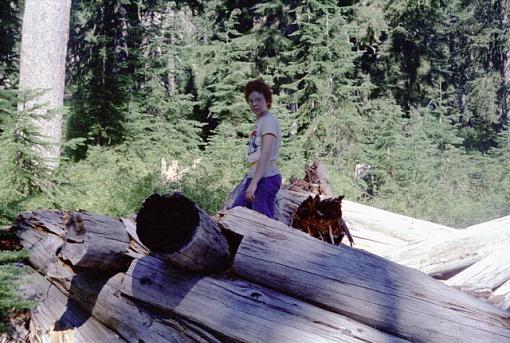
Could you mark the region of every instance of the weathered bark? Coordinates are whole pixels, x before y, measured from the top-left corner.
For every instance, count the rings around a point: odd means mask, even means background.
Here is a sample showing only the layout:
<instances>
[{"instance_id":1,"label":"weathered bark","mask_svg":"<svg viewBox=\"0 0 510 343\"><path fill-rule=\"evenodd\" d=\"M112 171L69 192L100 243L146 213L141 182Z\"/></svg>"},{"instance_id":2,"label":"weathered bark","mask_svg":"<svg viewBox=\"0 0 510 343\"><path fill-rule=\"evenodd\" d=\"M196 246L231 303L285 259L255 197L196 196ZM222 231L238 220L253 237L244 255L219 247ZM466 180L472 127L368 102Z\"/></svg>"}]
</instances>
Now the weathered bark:
<instances>
[{"instance_id":1,"label":"weathered bark","mask_svg":"<svg viewBox=\"0 0 510 343\"><path fill-rule=\"evenodd\" d=\"M23 292L31 296L37 301L42 302L34 313L35 320L32 332L40 338L73 339L77 342L111 342L111 334L106 327L121 336L122 340L117 337L117 341L138 342L182 342L219 343L223 341L200 327L185 320L161 314L160 311L153 311L121 295L120 288L123 273L110 276L104 272L82 272L78 274L55 255L56 246L48 249L28 249L29 259L37 270L47 276L42 285L38 280L25 280ZM57 236L46 231L31 228L19 233L28 236L34 247L47 246L44 240L62 242ZM55 322L72 323L66 330L53 330ZM28 240L22 239L24 245ZM101 334L106 337L101 340Z\"/></svg>"},{"instance_id":2,"label":"weathered bark","mask_svg":"<svg viewBox=\"0 0 510 343\"><path fill-rule=\"evenodd\" d=\"M210 218L208 214L180 193L173 193L163 196L156 193L145 200L137 216L137 234L142 244L149 248L152 254L181 268L199 272L215 272L225 270L230 256L228 243L215 222Z\"/></svg>"},{"instance_id":3,"label":"weathered bark","mask_svg":"<svg viewBox=\"0 0 510 343\"><path fill-rule=\"evenodd\" d=\"M89 330L84 324L96 319L130 342L240 342L406 342L401 339L386 334L352 320L254 284L230 277L203 277L171 269L161 260L147 256L134 260L127 274L120 273L112 277L90 273L75 274L72 268L61 263L51 263L48 269L47 276L60 290L70 298L61 317L68 318L77 310L73 304L78 303L86 312L85 316L76 319L75 329ZM132 301L141 301L157 309L153 309ZM201 328L191 322L200 323ZM73 330L70 334L77 335Z\"/></svg>"},{"instance_id":4,"label":"weathered bark","mask_svg":"<svg viewBox=\"0 0 510 343\"><path fill-rule=\"evenodd\" d=\"M137 299L130 299L121 294L122 280L127 277L123 272L110 277L84 273L74 275L71 269L64 266L55 266L51 277L56 283L72 300L77 302L91 315L105 325L123 337L126 341L135 343L142 342L185 342L218 343L222 341L212 333L182 318L167 315L158 310L154 310L140 303L136 303ZM162 296L165 288L170 288L170 285L163 285Z\"/></svg>"},{"instance_id":5,"label":"weathered bark","mask_svg":"<svg viewBox=\"0 0 510 343\"><path fill-rule=\"evenodd\" d=\"M510 279L510 253L506 250L498 251L484 258L446 281L446 284L453 286L475 295L489 297L494 290Z\"/></svg>"},{"instance_id":6,"label":"weathered bark","mask_svg":"<svg viewBox=\"0 0 510 343\"><path fill-rule=\"evenodd\" d=\"M72 265L78 267L106 270L118 270L126 268L128 260L126 254L129 248L130 240L124 225L120 220L92 213L71 211L67 212L49 211L40 211L26 212L18 216L17 223L20 238L24 241L23 245L31 251L39 252L40 257L35 257L30 261L35 265L46 265L58 256ZM45 259L43 252L51 249L50 260ZM38 256L32 253L31 256Z\"/></svg>"},{"instance_id":7,"label":"weathered bark","mask_svg":"<svg viewBox=\"0 0 510 343\"><path fill-rule=\"evenodd\" d=\"M63 223L64 212L60 211L34 211L32 212L25 212L18 215L16 221L16 233L21 240L21 243L27 252L30 265L44 274L47 272L48 265L58 259L56 255L57 250L63 243L61 237L65 234L59 223Z\"/></svg>"},{"instance_id":8,"label":"weathered bark","mask_svg":"<svg viewBox=\"0 0 510 343\"><path fill-rule=\"evenodd\" d=\"M128 253L134 258L129 270L115 275L91 269L73 268L57 258L55 245L66 235L69 240L90 239L85 235L80 237L80 219L61 211L28 212L18 216L18 225L23 244L27 243L29 253L37 255L38 263L33 262L68 298L65 310L60 319L73 318L77 304L85 310L85 316L74 318L74 328L85 328L85 322L96 320L129 342L296 342L393 341L406 340L416 342L510 342L510 314L435 280L413 269L401 266L369 253L343 246L336 247L312 238L306 234L248 209L236 208L221 215L219 221L227 238L238 237L237 241L229 242L237 253L231 262L230 273L219 276L204 276L174 268L158 258L144 255L143 242L136 243L133 218L123 219L121 224L134 238ZM182 251L192 244L199 226L212 231L203 236L219 234L224 239L218 227L209 223L211 219L188 199L174 193L170 207L164 200L163 205L137 217L138 223L150 224L152 243L158 242L160 251L170 247ZM157 225L167 229L170 222L176 228L178 243L164 231L159 232ZM194 254L207 254L206 248L188 251L189 260L194 261ZM506 300L503 285L498 298L493 300L503 307ZM200 247L216 243L215 239L201 239ZM155 256L174 254L167 250ZM82 217L81 223L88 224L89 220Z\"/></svg>"},{"instance_id":9,"label":"weathered bark","mask_svg":"<svg viewBox=\"0 0 510 343\"><path fill-rule=\"evenodd\" d=\"M339 248L312 238L248 209L234 208L226 213L219 221L225 228L243 236L232 265L233 272L240 277L293 296L377 328L390 334L417 342L497 342L510 341L510 314L431 278L419 272L368 253L343 246Z\"/></svg>"},{"instance_id":10,"label":"weathered bark","mask_svg":"<svg viewBox=\"0 0 510 343\"><path fill-rule=\"evenodd\" d=\"M63 221L66 226L66 233L64 237L64 243L61 248L58 256L72 265L78 267L99 269L102 270L118 270L125 269L128 261L125 255L130 245L130 240L124 225L120 220L96 214L85 212L68 212Z\"/></svg>"},{"instance_id":11,"label":"weathered bark","mask_svg":"<svg viewBox=\"0 0 510 343\"><path fill-rule=\"evenodd\" d=\"M496 289L493 293L488 299L489 302L494 304L504 310L509 311L510 309L510 280L506 282L503 285Z\"/></svg>"},{"instance_id":12,"label":"weathered bark","mask_svg":"<svg viewBox=\"0 0 510 343\"><path fill-rule=\"evenodd\" d=\"M440 278L448 278L457 273L470 266L496 251L506 251L510 243L510 216L502 218L476 225L442 237L432 238L425 241L416 243L384 253L382 256L396 262L422 271L432 276Z\"/></svg>"},{"instance_id":13,"label":"weathered bark","mask_svg":"<svg viewBox=\"0 0 510 343\"><path fill-rule=\"evenodd\" d=\"M110 277L91 273L74 274L72 269L64 265L54 265L50 277L53 283L51 287L59 289L67 298L66 311L60 317L67 318L74 311L83 309L85 316L76 321L76 329L81 329L90 321L98 321L103 325L119 335L124 341L136 343L142 342L205 343L218 343L223 342L209 332L186 320L169 316L161 313L161 311L154 311L123 296L120 291L122 279L126 276L122 272ZM102 340L88 340L82 342L102 342Z\"/></svg>"},{"instance_id":14,"label":"weathered bark","mask_svg":"<svg viewBox=\"0 0 510 343\"><path fill-rule=\"evenodd\" d=\"M68 37L71 0L25 0L24 5L20 59L20 90L44 90L44 94L25 104L20 104L21 108L34 110L38 115L45 115L50 110L60 109L63 105L65 74L65 60ZM48 145L36 147L46 165L50 168L56 168L59 162L62 120L62 112L57 110L50 118L39 120L35 123L41 135L47 139Z\"/></svg>"},{"instance_id":15,"label":"weathered bark","mask_svg":"<svg viewBox=\"0 0 510 343\"><path fill-rule=\"evenodd\" d=\"M122 292L130 297L138 299L166 311L170 311L191 321L199 323L224 336L224 342L277 342L281 343L308 342L399 342L406 341L380 332L362 324L291 297L270 290L255 284L230 277L205 277L187 274L169 268L160 260L147 256L133 262L122 282Z\"/></svg>"}]
</instances>

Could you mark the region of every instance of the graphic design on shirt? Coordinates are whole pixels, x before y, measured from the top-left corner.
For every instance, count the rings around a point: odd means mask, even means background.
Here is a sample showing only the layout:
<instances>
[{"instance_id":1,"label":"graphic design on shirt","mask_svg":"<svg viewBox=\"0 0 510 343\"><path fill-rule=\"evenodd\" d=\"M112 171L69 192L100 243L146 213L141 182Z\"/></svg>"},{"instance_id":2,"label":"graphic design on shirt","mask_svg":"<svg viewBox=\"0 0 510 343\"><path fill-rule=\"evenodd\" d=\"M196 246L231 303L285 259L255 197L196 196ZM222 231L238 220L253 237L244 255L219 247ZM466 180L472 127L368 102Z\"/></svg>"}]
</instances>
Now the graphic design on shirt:
<instances>
[{"instance_id":1,"label":"graphic design on shirt","mask_svg":"<svg viewBox=\"0 0 510 343\"><path fill-rule=\"evenodd\" d=\"M255 130L251 132L250 138L248 144L248 157L256 152L257 152L257 143L256 145L257 131Z\"/></svg>"}]
</instances>

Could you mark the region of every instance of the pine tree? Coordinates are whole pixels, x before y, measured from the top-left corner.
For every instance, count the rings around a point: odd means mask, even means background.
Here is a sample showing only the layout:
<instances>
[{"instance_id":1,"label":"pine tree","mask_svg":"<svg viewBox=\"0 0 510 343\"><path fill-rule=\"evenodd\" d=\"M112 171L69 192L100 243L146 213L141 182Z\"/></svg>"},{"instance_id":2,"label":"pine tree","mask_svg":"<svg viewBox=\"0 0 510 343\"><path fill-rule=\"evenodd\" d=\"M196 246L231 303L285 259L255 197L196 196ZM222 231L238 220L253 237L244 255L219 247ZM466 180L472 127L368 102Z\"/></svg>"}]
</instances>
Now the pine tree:
<instances>
[{"instance_id":1,"label":"pine tree","mask_svg":"<svg viewBox=\"0 0 510 343\"><path fill-rule=\"evenodd\" d=\"M16 85L18 81L19 61L19 43L21 31L21 5L19 0L11 1L4 1L0 2L0 42L3 42L0 46L0 89L10 88Z\"/></svg>"},{"instance_id":2,"label":"pine tree","mask_svg":"<svg viewBox=\"0 0 510 343\"><path fill-rule=\"evenodd\" d=\"M71 138L80 137L86 138L90 144L111 145L117 144L123 141L125 134L124 122L131 97L133 65L137 63L136 59L130 59L130 50L137 47L136 38L130 35L130 29L137 27L138 19L138 1L119 2L112 0L95 0L88 2L74 2L72 9L69 63L71 91L73 92L72 113L69 119L67 136ZM82 149L76 156L83 157L86 149Z\"/></svg>"}]
</instances>

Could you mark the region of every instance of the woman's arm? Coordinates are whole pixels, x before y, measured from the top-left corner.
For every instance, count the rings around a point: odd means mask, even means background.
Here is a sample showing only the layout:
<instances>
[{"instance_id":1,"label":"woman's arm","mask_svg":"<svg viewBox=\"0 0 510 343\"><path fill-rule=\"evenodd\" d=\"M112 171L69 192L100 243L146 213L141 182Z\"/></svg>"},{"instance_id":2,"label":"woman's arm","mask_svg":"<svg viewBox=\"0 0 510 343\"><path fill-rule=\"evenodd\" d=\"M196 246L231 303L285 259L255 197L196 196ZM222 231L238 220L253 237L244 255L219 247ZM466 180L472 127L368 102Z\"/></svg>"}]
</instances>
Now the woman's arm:
<instances>
[{"instance_id":1,"label":"woman's arm","mask_svg":"<svg viewBox=\"0 0 510 343\"><path fill-rule=\"evenodd\" d=\"M255 198L255 192L257 188L258 183L264 175L266 171L276 138L272 133L268 133L262 136L261 147L261 151L259 159L256 164L255 172L249 186L248 187L245 196L247 200L252 202Z\"/></svg>"}]
</instances>

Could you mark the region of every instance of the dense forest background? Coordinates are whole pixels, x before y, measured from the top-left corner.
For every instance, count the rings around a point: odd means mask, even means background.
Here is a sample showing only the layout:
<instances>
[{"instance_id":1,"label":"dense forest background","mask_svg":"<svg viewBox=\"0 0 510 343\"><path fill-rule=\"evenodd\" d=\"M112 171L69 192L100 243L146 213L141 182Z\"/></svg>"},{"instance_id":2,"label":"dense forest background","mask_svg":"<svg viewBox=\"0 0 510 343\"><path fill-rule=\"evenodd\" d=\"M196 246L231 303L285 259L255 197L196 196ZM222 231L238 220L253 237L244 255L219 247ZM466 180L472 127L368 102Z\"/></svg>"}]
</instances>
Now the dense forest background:
<instances>
[{"instance_id":1,"label":"dense forest background","mask_svg":"<svg viewBox=\"0 0 510 343\"><path fill-rule=\"evenodd\" d=\"M276 98L274 112L283 122L284 136L281 164L284 178L302 175L304 164L317 159L327 164L334 190L349 199L407 215L459 227L508 214L510 208L509 135L505 65L509 41L506 0L439 1L435 0L293 1L213 1L111 0L73 1L67 57L63 151L58 169L48 172L30 147L41 139L30 123L30 113L15 110L21 96L17 89L23 1L0 2L0 176L0 222L8 225L19 211L41 207L90 210L115 216L136 212L143 198L155 191L181 190L210 212L215 212L243 175L246 140L254 119L243 99L242 88L247 80L260 78L272 85ZM180 179L169 182L160 178L160 159L177 160L181 169L188 169ZM355 177L355 168L362 163L371 167L363 176Z\"/></svg>"}]
</instances>

